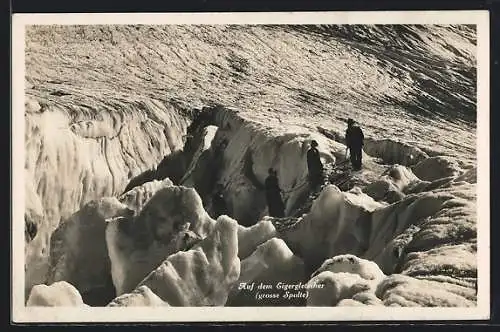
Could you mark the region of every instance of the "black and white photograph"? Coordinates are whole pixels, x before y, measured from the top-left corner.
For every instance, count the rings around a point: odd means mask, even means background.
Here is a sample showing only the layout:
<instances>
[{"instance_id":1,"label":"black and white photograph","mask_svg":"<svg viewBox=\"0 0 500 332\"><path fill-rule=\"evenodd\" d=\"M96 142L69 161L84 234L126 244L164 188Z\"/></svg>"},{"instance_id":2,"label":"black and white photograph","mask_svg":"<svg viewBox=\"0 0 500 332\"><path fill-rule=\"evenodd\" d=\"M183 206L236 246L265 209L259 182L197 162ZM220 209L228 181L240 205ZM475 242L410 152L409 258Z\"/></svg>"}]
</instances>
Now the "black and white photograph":
<instances>
[{"instance_id":1,"label":"black and white photograph","mask_svg":"<svg viewBox=\"0 0 500 332\"><path fill-rule=\"evenodd\" d=\"M296 321L478 319L489 318L489 15L483 11L445 11L433 12L202 13L196 14L26 14L13 16L13 140L17 147L13 155L12 286L14 322L142 321Z\"/></svg>"}]
</instances>

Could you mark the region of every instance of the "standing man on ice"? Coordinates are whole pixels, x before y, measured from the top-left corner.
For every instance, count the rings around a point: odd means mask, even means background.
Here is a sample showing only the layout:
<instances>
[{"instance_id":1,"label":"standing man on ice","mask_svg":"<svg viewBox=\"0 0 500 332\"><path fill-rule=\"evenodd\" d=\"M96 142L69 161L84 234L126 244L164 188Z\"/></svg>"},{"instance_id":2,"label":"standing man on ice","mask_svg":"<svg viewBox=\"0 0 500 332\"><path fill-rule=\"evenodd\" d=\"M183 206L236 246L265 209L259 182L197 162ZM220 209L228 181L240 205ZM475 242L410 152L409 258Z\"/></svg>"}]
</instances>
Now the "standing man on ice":
<instances>
[{"instance_id":1,"label":"standing man on ice","mask_svg":"<svg viewBox=\"0 0 500 332\"><path fill-rule=\"evenodd\" d=\"M311 146L307 153L307 161L309 176L310 185L314 189L323 183L323 165L321 161L319 152L317 148L318 144L316 140L312 140L310 146Z\"/></svg>"},{"instance_id":2,"label":"standing man on ice","mask_svg":"<svg viewBox=\"0 0 500 332\"><path fill-rule=\"evenodd\" d=\"M284 217L284 213L285 207L281 195L281 190L279 186L279 182L277 176L277 172L272 168L268 168L268 176L265 180L266 199L268 207L268 211L270 216L280 218Z\"/></svg>"},{"instance_id":3,"label":"standing man on ice","mask_svg":"<svg viewBox=\"0 0 500 332\"><path fill-rule=\"evenodd\" d=\"M356 125L353 119L349 118L347 121L348 127L346 130L346 136L345 134L347 148L350 152L350 159L352 166L353 170L360 170L362 163L362 148L364 144L364 136L362 131L360 127Z\"/></svg>"}]
</instances>

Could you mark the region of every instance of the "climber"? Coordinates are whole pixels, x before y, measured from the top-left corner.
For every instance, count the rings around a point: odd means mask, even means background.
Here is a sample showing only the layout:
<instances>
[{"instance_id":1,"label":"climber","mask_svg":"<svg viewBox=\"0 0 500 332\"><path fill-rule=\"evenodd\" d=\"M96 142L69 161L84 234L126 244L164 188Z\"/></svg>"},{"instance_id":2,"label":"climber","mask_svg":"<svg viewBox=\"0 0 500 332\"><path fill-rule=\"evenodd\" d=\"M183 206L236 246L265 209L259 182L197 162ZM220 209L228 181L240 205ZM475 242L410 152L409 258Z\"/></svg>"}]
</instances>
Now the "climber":
<instances>
[{"instance_id":1,"label":"climber","mask_svg":"<svg viewBox=\"0 0 500 332\"><path fill-rule=\"evenodd\" d=\"M309 176L309 181L312 188L315 188L320 185L323 181L323 165L320 158L319 152L317 149L318 144L316 140L311 140L311 146L307 153L307 161Z\"/></svg>"},{"instance_id":2,"label":"climber","mask_svg":"<svg viewBox=\"0 0 500 332\"><path fill-rule=\"evenodd\" d=\"M223 186L220 182L216 185L216 189L214 194L212 198L212 208L215 218L219 217L221 215L228 215L228 211L223 192Z\"/></svg>"},{"instance_id":3,"label":"climber","mask_svg":"<svg viewBox=\"0 0 500 332\"><path fill-rule=\"evenodd\" d=\"M349 118L347 121L348 127L346 130L346 136L345 136L347 148L350 152L350 159L352 166L353 170L360 170L362 163L362 148L364 144L364 136L362 131L360 127L356 125L353 119Z\"/></svg>"},{"instance_id":4,"label":"climber","mask_svg":"<svg viewBox=\"0 0 500 332\"><path fill-rule=\"evenodd\" d=\"M268 207L269 215L273 217L277 217L279 218L284 217L284 204L282 200L281 194L281 190L279 186L277 175L276 171L272 168L268 168L268 176L265 181L266 198Z\"/></svg>"}]
</instances>

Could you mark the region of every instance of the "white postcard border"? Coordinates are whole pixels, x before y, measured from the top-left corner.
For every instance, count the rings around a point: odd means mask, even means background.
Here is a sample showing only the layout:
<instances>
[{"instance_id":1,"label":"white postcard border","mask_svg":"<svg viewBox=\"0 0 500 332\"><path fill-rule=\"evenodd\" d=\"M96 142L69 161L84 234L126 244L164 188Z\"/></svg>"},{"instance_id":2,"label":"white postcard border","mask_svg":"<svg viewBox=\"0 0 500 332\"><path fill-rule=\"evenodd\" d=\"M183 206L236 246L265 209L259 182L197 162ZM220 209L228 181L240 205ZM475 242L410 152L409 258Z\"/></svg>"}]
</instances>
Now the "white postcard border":
<instances>
[{"instance_id":1,"label":"white postcard border","mask_svg":"<svg viewBox=\"0 0 500 332\"><path fill-rule=\"evenodd\" d=\"M392 11L370 12L360 12L221 13L202 13L96 14L14 14L12 18L12 83L13 87L12 104L12 173L13 177L12 190L13 211L12 230L12 321L19 322L138 322L249 321L334 321L357 320L447 320L489 319L490 314L490 248L489 241L490 210L489 87L489 58L490 54L489 11ZM477 307L467 308L327 307L290 307L224 308L210 307L188 308L171 307L161 308L45 308L25 307L24 302L24 215L24 100L25 68L24 64L25 26L33 24L239 24L477 24L477 115L477 161L478 165L477 200L478 297Z\"/></svg>"}]
</instances>

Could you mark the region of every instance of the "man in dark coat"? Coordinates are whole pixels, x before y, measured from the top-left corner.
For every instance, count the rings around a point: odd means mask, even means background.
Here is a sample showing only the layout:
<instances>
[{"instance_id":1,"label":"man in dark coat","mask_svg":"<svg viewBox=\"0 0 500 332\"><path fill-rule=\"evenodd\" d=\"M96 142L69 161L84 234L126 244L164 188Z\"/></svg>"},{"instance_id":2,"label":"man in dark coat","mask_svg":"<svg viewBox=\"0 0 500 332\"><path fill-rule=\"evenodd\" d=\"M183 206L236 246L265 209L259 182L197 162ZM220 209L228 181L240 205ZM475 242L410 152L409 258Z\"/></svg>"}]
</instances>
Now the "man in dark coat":
<instances>
[{"instance_id":1,"label":"man in dark coat","mask_svg":"<svg viewBox=\"0 0 500 332\"><path fill-rule=\"evenodd\" d=\"M354 170L360 170L362 163L362 148L364 144L364 136L362 131L360 127L356 125L353 119L349 118L347 122L348 123L348 127L346 131L346 145L350 152L350 159L352 166Z\"/></svg>"},{"instance_id":2,"label":"man in dark coat","mask_svg":"<svg viewBox=\"0 0 500 332\"><path fill-rule=\"evenodd\" d=\"M318 144L316 140L312 140L310 148L307 153L307 161L309 176L309 180L312 187L315 188L323 182L323 165L321 161L319 152L317 149Z\"/></svg>"},{"instance_id":3,"label":"man in dark coat","mask_svg":"<svg viewBox=\"0 0 500 332\"><path fill-rule=\"evenodd\" d=\"M228 215L228 211L223 192L223 185L219 183L219 184L216 185L216 190L212 198L212 208L214 215L215 218L217 218L221 215Z\"/></svg>"},{"instance_id":4,"label":"man in dark coat","mask_svg":"<svg viewBox=\"0 0 500 332\"><path fill-rule=\"evenodd\" d=\"M265 181L266 198L268 207L269 215L273 217L281 218L284 217L284 204L282 200L281 193L281 189L280 189L276 171L272 168L269 168L268 173L269 174Z\"/></svg>"}]
</instances>

